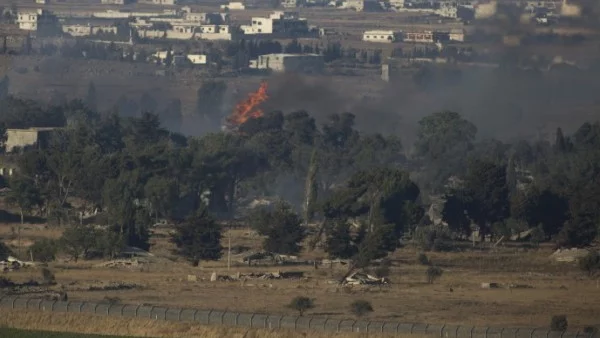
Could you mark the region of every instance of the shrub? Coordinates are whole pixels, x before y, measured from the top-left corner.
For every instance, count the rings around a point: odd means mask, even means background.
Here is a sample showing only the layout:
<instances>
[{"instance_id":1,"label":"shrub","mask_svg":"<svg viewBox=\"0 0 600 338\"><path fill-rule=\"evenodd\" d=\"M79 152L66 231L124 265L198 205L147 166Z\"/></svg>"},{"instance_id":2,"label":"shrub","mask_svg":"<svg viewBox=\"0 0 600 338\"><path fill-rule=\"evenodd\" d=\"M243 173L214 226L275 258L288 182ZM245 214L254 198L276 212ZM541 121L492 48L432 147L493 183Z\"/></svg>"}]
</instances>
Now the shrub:
<instances>
[{"instance_id":1,"label":"shrub","mask_svg":"<svg viewBox=\"0 0 600 338\"><path fill-rule=\"evenodd\" d=\"M0 242L0 260L4 261L5 260L11 255L13 254L9 247L1 241Z\"/></svg>"},{"instance_id":2,"label":"shrub","mask_svg":"<svg viewBox=\"0 0 600 338\"><path fill-rule=\"evenodd\" d=\"M379 265L375 270L374 272L376 276L380 278L387 277L388 277L390 273L391 261L391 260L387 258L383 258L385 259L382 259Z\"/></svg>"},{"instance_id":3,"label":"shrub","mask_svg":"<svg viewBox=\"0 0 600 338\"><path fill-rule=\"evenodd\" d=\"M357 317L362 317L367 314L374 311L373 310L371 303L365 300L357 300L352 303L351 302L350 308L351 312Z\"/></svg>"},{"instance_id":4,"label":"shrub","mask_svg":"<svg viewBox=\"0 0 600 338\"><path fill-rule=\"evenodd\" d=\"M41 272L44 283L44 284L48 285L55 284L55 276L53 272L52 272L47 268L42 268Z\"/></svg>"},{"instance_id":5,"label":"shrub","mask_svg":"<svg viewBox=\"0 0 600 338\"><path fill-rule=\"evenodd\" d=\"M422 249L428 251L434 250L435 251L451 251L453 248L452 243L452 239L451 235L449 231L446 227L436 226L429 226L425 227L421 227L417 228L415 232L414 239L415 243Z\"/></svg>"},{"instance_id":6,"label":"shrub","mask_svg":"<svg viewBox=\"0 0 600 338\"><path fill-rule=\"evenodd\" d=\"M426 254L422 253L419 253L417 257L417 261L422 265L429 265L430 263L429 259Z\"/></svg>"},{"instance_id":7,"label":"shrub","mask_svg":"<svg viewBox=\"0 0 600 338\"><path fill-rule=\"evenodd\" d=\"M36 241L30 248L31 253L34 261L43 262L49 262L55 260L58 248L56 241L49 239L41 239L43 240Z\"/></svg>"},{"instance_id":8,"label":"shrub","mask_svg":"<svg viewBox=\"0 0 600 338\"><path fill-rule=\"evenodd\" d=\"M552 317L551 322L551 330L554 331L566 331L568 327L568 323L566 315L556 315Z\"/></svg>"},{"instance_id":9,"label":"shrub","mask_svg":"<svg viewBox=\"0 0 600 338\"><path fill-rule=\"evenodd\" d=\"M428 283L431 284L437 279L442 276L443 272L444 271L440 268L436 266L430 266L426 271L426 275Z\"/></svg>"},{"instance_id":10,"label":"shrub","mask_svg":"<svg viewBox=\"0 0 600 338\"><path fill-rule=\"evenodd\" d=\"M596 274L600 272L600 254L596 250L591 251L584 257L579 260L579 265L580 269L586 273L590 278L594 277Z\"/></svg>"},{"instance_id":11,"label":"shrub","mask_svg":"<svg viewBox=\"0 0 600 338\"><path fill-rule=\"evenodd\" d=\"M307 297L301 296L297 296L292 300L288 306L288 307L298 311L300 316L303 316L304 312L315 307L313 300Z\"/></svg>"}]
</instances>

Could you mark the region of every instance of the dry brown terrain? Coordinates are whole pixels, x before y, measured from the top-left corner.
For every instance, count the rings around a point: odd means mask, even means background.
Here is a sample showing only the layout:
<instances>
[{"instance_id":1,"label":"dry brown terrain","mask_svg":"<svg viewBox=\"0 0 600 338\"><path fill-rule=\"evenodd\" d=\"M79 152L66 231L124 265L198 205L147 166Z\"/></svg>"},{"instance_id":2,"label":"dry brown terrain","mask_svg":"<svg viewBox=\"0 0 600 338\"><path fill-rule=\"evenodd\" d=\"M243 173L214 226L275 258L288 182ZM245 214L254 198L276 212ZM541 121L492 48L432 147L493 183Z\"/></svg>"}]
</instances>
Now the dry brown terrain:
<instances>
[{"instance_id":1,"label":"dry brown terrain","mask_svg":"<svg viewBox=\"0 0 600 338\"><path fill-rule=\"evenodd\" d=\"M275 267L249 267L237 262L238 256L233 257L233 267L228 272L225 255L219 262L203 262L201 268L193 268L184 261L172 255L167 230L157 230L152 239L152 250L157 256L150 264L128 269L111 269L96 266L102 261L86 261L68 264L62 259L50 265L59 284L56 288L63 286L68 290L69 299L101 300L106 297L117 298L126 303L144 303L197 308L281 314L293 313L285 307L293 297L302 295L314 298L317 305L309 314L336 318L351 317L348 304L357 299L365 299L371 302L375 310L369 318L390 321L511 327L548 327L551 315L564 314L568 316L569 327L574 329L597 324L600 317L600 289L595 281L585 278L573 263L554 263L549 258L552 249L527 250L513 247L451 253L428 253L429 258L445 270L441 279L432 285L425 283L425 268L416 261L418 250L409 246L399 250L392 256L393 263L390 286L365 286L343 287L328 282L344 274L345 270L322 267L316 270L311 266ZM274 272L279 269L304 272L307 278L300 280L274 280L252 279L242 282L209 282L212 271L220 275L233 275L237 272ZM260 239L247 230L233 230L231 244L249 246L255 250L259 249ZM100 281L133 283L139 286L129 290L107 291L86 291L88 285L97 285ZM5 276L21 282L40 278L39 270L33 268L9 273ZM33 226L23 232L23 239L44 236L57 237L57 230ZM481 282L495 282L502 286L497 289L481 289ZM305 253L300 257L310 259L326 256L320 251ZM8 226L3 226L2 239L7 240L14 237ZM188 275L198 275L198 282L188 282ZM528 288L505 288L510 284L520 285Z\"/></svg>"}]
</instances>

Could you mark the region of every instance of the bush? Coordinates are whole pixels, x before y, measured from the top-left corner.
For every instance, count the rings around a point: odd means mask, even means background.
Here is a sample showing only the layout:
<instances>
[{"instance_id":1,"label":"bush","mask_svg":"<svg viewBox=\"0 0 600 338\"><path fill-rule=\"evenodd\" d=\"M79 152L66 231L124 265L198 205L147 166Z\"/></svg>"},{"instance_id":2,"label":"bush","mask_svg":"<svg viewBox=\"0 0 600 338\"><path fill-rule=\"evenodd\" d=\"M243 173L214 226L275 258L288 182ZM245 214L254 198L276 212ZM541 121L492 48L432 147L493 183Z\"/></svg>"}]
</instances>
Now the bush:
<instances>
[{"instance_id":1,"label":"bush","mask_svg":"<svg viewBox=\"0 0 600 338\"><path fill-rule=\"evenodd\" d=\"M49 239L43 239L38 241L37 241L30 247L30 251L33 257L34 261L42 262L46 263L55 260L58 249L58 246L55 240Z\"/></svg>"},{"instance_id":2,"label":"bush","mask_svg":"<svg viewBox=\"0 0 600 338\"><path fill-rule=\"evenodd\" d=\"M13 255L13 254L9 247L1 241L0 242L0 260L4 261L5 260L10 256Z\"/></svg>"},{"instance_id":3,"label":"bush","mask_svg":"<svg viewBox=\"0 0 600 338\"><path fill-rule=\"evenodd\" d=\"M422 253L419 253L417 257L417 261L422 265L430 265L430 263L429 259L426 254Z\"/></svg>"},{"instance_id":4,"label":"bush","mask_svg":"<svg viewBox=\"0 0 600 338\"><path fill-rule=\"evenodd\" d=\"M594 250L589 252L586 256L579 260L579 265L580 269L586 273L590 278L594 277L596 274L600 272L600 253Z\"/></svg>"},{"instance_id":5,"label":"bush","mask_svg":"<svg viewBox=\"0 0 600 338\"><path fill-rule=\"evenodd\" d=\"M297 296L292 300L288 306L288 307L298 311L300 316L303 316L304 312L315 307L313 300L307 297L301 296Z\"/></svg>"},{"instance_id":6,"label":"bush","mask_svg":"<svg viewBox=\"0 0 600 338\"><path fill-rule=\"evenodd\" d=\"M375 275L380 278L387 277L388 277L390 273L391 261L391 260L387 258L383 258L385 259L382 259L379 265L374 271Z\"/></svg>"},{"instance_id":7,"label":"bush","mask_svg":"<svg viewBox=\"0 0 600 338\"><path fill-rule=\"evenodd\" d=\"M367 314L374 311L373 310L371 303L365 300L357 300L352 303L351 302L350 308L351 312L357 317L362 317Z\"/></svg>"},{"instance_id":8,"label":"bush","mask_svg":"<svg viewBox=\"0 0 600 338\"><path fill-rule=\"evenodd\" d=\"M551 322L551 330L554 331L566 331L568 327L568 323L566 315L556 315L552 317Z\"/></svg>"},{"instance_id":9,"label":"bush","mask_svg":"<svg viewBox=\"0 0 600 338\"><path fill-rule=\"evenodd\" d=\"M451 235L449 231L446 227L436 226L429 226L427 227L421 227L417 228L415 232L414 239L415 243L422 249L426 251L449 251L453 250L452 239Z\"/></svg>"},{"instance_id":10,"label":"bush","mask_svg":"<svg viewBox=\"0 0 600 338\"><path fill-rule=\"evenodd\" d=\"M431 284L437 279L442 276L443 272L444 271L440 268L436 266L430 266L426 271L426 275L428 283Z\"/></svg>"},{"instance_id":11,"label":"bush","mask_svg":"<svg viewBox=\"0 0 600 338\"><path fill-rule=\"evenodd\" d=\"M41 272L44 283L44 284L49 285L55 284L55 276L53 272L52 272L47 268L42 268Z\"/></svg>"}]
</instances>

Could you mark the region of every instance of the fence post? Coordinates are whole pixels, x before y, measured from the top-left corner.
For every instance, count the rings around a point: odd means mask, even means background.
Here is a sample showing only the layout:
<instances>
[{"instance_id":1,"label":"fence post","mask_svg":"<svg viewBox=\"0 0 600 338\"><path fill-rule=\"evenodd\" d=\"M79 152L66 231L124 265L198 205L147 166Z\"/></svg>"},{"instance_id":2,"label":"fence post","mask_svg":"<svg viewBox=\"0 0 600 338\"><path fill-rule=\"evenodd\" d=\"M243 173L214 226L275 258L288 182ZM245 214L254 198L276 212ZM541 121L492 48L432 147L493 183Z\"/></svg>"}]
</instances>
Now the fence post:
<instances>
[{"instance_id":1,"label":"fence post","mask_svg":"<svg viewBox=\"0 0 600 338\"><path fill-rule=\"evenodd\" d=\"M69 312L69 308L70 302L67 302L66 311L67 312Z\"/></svg>"},{"instance_id":2,"label":"fence post","mask_svg":"<svg viewBox=\"0 0 600 338\"><path fill-rule=\"evenodd\" d=\"M54 312L54 307L57 302L57 300L54 300L51 307L51 312ZM14 305L14 303L12 304ZM12 307L14 308L14 306Z\"/></svg>"},{"instance_id":3,"label":"fence post","mask_svg":"<svg viewBox=\"0 0 600 338\"><path fill-rule=\"evenodd\" d=\"M366 332L369 333L369 328L371 324L371 321L368 321L367 324L366 328Z\"/></svg>"},{"instance_id":4,"label":"fence post","mask_svg":"<svg viewBox=\"0 0 600 338\"><path fill-rule=\"evenodd\" d=\"M267 324L269 316L268 315L264 317L263 328L267 328ZM269 323L270 325L270 322Z\"/></svg>"},{"instance_id":5,"label":"fence post","mask_svg":"<svg viewBox=\"0 0 600 338\"><path fill-rule=\"evenodd\" d=\"M280 316L278 320L278 329L282 328L281 327L281 323L283 316Z\"/></svg>"},{"instance_id":6,"label":"fence post","mask_svg":"<svg viewBox=\"0 0 600 338\"><path fill-rule=\"evenodd\" d=\"M455 333L455 338L458 338L458 333L461 326L459 324L456 328Z\"/></svg>"},{"instance_id":7,"label":"fence post","mask_svg":"<svg viewBox=\"0 0 600 338\"><path fill-rule=\"evenodd\" d=\"M138 313L139 309L141 306L141 304L140 304L136 307L135 311L135 315L136 319L138 317Z\"/></svg>"},{"instance_id":8,"label":"fence post","mask_svg":"<svg viewBox=\"0 0 600 338\"><path fill-rule=\"evenodd\" d=\"M327 322L329 319L330 318L326 318L323 325L323 330L325 331L326 330L326 326Z\"/></svg>"},{"instance_id":9,"label":"fence post","mask_svg":"<svg viewBox=\"0 0 600 338\"><path fill-rule=\"evenodd\" d=\"M500 334L500 338L503 338L503 332L505 329L506 328L501 328Z\"/></svg>"},{"instance_id":10,"label":"fence post","mask_svg":"<svg viewBox=\"0 0 600 338\"><path fill-rule=\"evenodd\" d=\"M564 329L561 333L561 334L560 338L564 338L563 337L566 331Z\"/></svg>"},{"instance_id":11,"label":"fence post","mask_svg":"<svg viewBox=\"0 0 600 338\"><path fill-rule=\"evenodd\" d=\"M26 302L26 309L29 309L29 302L31 299L32 298L28 298Z\"/></svg>"},{"instance_id":12,"label":"fence post","mask_svg":"<svg viewBox=\"0 0 600 338\"><path fill-rule=\"evenodd\" d=\"M440 331L440 338L443 338L443 332L446 325L445 323L441 328Z\"/></svg>"},{"instance_id":13,"label":"fence post","mask_svg":"<svg viewBox=\"0 0 600 338\"><path fill-rule=\"evenodd\" d=\"M340 333L338 332L340 332L341 322L339 319L337 323L336 332Z\"/></svg>"},{"instance_id":14,"label":"fence post","mask_svg":"<svg viewBox=\"0 0 600 338\"><path fill-rule=\"evenodd\" d=\"M179 310L178 317L178 321L181 321L181 314L183 310L181 307Z\"/></svg>"},{"instance_id":15,"label":"fence post","mask_svg":"<svg viewBox=\"0 0 600 338\"><path fill-rule=\"evenodd\" d=\"M124 315L124 307L126 306L122 305L121 306L120 316L123 317Z\"/></svg>"},{"instance_id":16,"label":"fence post","mask_svg":"<svg viewBox=\"0 0 600 338\"><path fill-rule=\"evenodd\" d=\"M165 308L164 314L163 316L164 318L162 319L167 320L167 312L168 312L170 308L166 307L168 308Z\"/></svg>"},{"instance_id":17,"label":"fence post","mask_svg":"<svg viewBox=\"0 0 600 338\"><path fill-rule=\"evenodd\" d=\"M551 331L549 329L546 334L546 338L549 338L549 335Z\"/></svg>"},{"instance_id":18,"label":"fence post","mask_svg":"<svg viewBox=\"0 0 600 338\"><path fill-rule=\"evenodd\" d=\"M254 313L253 313L250 319L250 328L253 328L253 318L254 318L256 314Z\"/></svg>"},{"instance_id":19,"label":"fence post","mask_svg":"<svg viewBox=\"0 0 600 338\"><path fill-rule=\"evenodd\" d=\"M430 325L431 324L426 324L425 330L425 334L429 333L428 332L428 329Z\"/></svg>"},{"instance_id":20,"label":"fence post","mask_svg":"<svg viewBox=\"0 0 600 338\"><path fill-rule=\"evenodd\" d=\"M16 301L19 297L18 296L14 298L12 302L12 309L15 309L15 303Z\"/></svg>"},{"instance_id":21,"label":"fence post","mask_svg":"<svg viewBox=\"0 0 600 338\"><path fill-rule=\"evenodd\" d=\"M413 334L413 330L415 325L414 323L412 324L411 325L410 334Z\"/></svg>"},{"instance_id":22,"label":"fence post","mask_svg":"<svg viewBox=\"0 0 600 338\"><path fill-rule=\"evenodd\" d=\"M83 307L86 302L82 301L79 308L79 313L83 313L82 312Z\"/></svg>"},{"instance_id":23,"label":"fence post","mask_svg":"<svg viewBox=\"0 0 600 338\"><path fill-rule=\"evenodd\" d=\"M353 324L352 322L352 328L351 326L352 332L354 332L354 328L356 324L357 320L354 320ZM399 325L398 323L397 330L398 330Z\"/></svg>"},{"instance_id":24,"label":"fence post","mask_svg":"<svg viewBox=\"0 0 600 338\"><path fill-rule=\"evenodd\" d=\"M237 313L237 315L235 317L235 326L238 326L238 321L240 314L241 313ZM251 325L252 327L252 324Z\"/></svg>"},{"instance_id":25,"label":"fence post","mask_svg":"<svg viewBox=\"0 0 600 338\"><path fill-rule=\"evenodd\" d=\"M530 338L533 338L534 332L536 331L535 327L530 333Z\"/></svg>"},{"instance_id":26,"label":"fence post","mask_svg":"<svg viewBox=\"0 0 600 338\"><path fill-rule=\"evenodd\" d=\"M474 326L473 326L470 331L470 338L473 338L473 332L475 328Z\"/></svg>"},{"instance_id":27,"label":"fence post","mask_svg":"<svg viewBox=\"0 0 600 338\"><path fill-rule=\"evenodd\" d=\"M43 301L41 298L38 303L38 310L42 310L42 305L41 305ZM45 311L45 308L44 309Z\"/></svg>"},{"instance_id":28,"label":"fence post","mask_svg":"<svg viewBox=\"0 0 600 338\"><path fill-rule=\"evenodd\" d=\"M155 307L156 306L151 306L151 308L149 312L149 318L152 319L152 313Z\"/></svg>"},{"instance_id":29,"label":"fence post","mask_svg":"<svg viewBox=\"0 0 600 338\"><path fill-rule=\"evenodd\" d=\"M98 313L97 312L97 308L99 304L100 303L96 303L94 307L94 314Z\"/></svg>"},{"instance_id":30,"label":"fence post","mask_svg":"<svg viewBox=\"0 0 600 338\"><path fill-rule=\"evenodd\" d=\"M108 308L107 306L106 314L109 315L110 309L112 305L112 304L109 303Z\"/></svg>"},{"instance_id":31,"label":"fence post","mask_svg":"<svg viewBox=\"0 0 600 338\"><path fill-rule=\"evenodd\" d=\"M488 332L490 328L491 327L486 327L485 334L485 338L488 338Z\"/></svg>"},{"instance_id":32,"label":"fence post","mask_svg":"<svg viewBox=\"0 0 600 338\"><path fill-rule=\"evenodd\" d=\"M298 316L297 316L294 322L294 330L297 330L297 323L300 317Z\"/></svg>"},{"instance_id":33,"label":"fence post","mask_svg":"<svg viewBox=\"0 0 600 338\"><path fill-rule=\"evenodd\" d=\"M308 329L312 328L311 327L311 323L313 319L313 318L312 316L309 320L308 325Z\"/></svg>"},{"instance_id":34,"label":"fence post","mask_svg":"<svg viewBox=\"0 0 600 338\"><path fill-rule=\"evenodd\" d=\"M225 324L224 323L224 317L227 312L226 310L222 313L221 318L221 325Z\"/></svg>"},{"instance_id":35,"label":"fence post","mask_svg":"<svg viewBox=\"0 0 600 338\"><path fill-rule=\"evenodd\" d=\"M196 310L194 311L193 320L194 322L198 320L196 318L198 310Z\"/></svg>"},{"instance_id":36,"label":"fence post","mask_svg":"<svg viewBox=\"0 0 600 338\"><path fill-rule=\"evenodd\" d=\"M520 329L521 328L517 328L515 332L515 337L513 338L517 338L518 337L518 333Z\"/></svg>"}]
</instances>

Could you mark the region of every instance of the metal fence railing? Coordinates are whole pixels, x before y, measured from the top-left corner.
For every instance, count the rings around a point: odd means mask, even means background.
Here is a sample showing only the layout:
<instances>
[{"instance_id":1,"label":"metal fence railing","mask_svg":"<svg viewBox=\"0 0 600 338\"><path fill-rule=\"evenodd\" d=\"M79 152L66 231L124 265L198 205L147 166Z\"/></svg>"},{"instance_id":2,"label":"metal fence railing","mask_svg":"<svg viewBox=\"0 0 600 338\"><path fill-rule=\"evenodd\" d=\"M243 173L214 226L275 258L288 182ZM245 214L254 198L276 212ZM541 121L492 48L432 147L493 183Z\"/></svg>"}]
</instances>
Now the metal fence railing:
<instances>
[{"instance_id":1,"label":"metal fence railing","mask_svg":"<svg viewBox=\"0 0 600 338\"><path fill-rule=\"evenodd\" d=\"M221 325L233 327L277 329L281 328L304 331L315 330L335 332L383 333L390 334L416 334L437 336L441 338L600 338L598 334L570 331L553 331L546 328L508 328L459 326L455 325L421 324L345 319L337 319L321 317L278 315L255 313L243 313L213 310L201 310L145 305L119 304L103 302L68 301L48 300L41 298L28 298L16 296L5 296L0 298L0 307L18 310L31 310L76 313L84 313L118 317L193 322L203 325Z\"/></svg>"}]
</instances>

